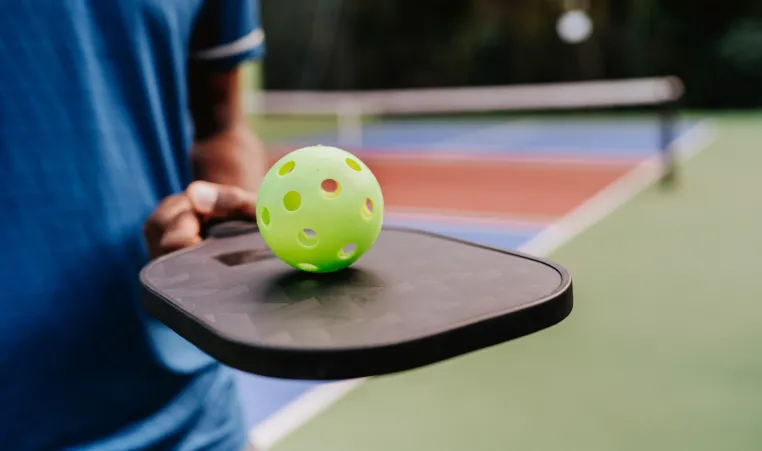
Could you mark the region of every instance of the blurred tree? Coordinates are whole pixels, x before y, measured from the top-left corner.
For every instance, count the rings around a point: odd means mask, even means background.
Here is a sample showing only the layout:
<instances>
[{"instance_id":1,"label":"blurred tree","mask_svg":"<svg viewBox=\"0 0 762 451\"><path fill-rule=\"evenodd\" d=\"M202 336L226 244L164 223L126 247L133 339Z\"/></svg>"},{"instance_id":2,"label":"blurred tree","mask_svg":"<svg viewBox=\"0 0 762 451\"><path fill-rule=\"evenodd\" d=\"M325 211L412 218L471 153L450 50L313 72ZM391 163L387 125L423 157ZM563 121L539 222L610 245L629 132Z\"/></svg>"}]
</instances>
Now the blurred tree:
<instances>
[{"instance_id":1,"label":"blurred tree","mask_svg":"<svg viewBox=\"0 0 762 451\"><path fill-rule=\"evenodd\" d=\"M264 68L264 81L267 89L350 89L354 81L354 58L352 46L351 26L353 22L351 6L344 0L262 0L262 19L267 37L267 52Z\"/></svg>"},{"instance_id":2,"label":"blurred tree","mask_svg":"<svg viewBox=\"0 0 762 451\"><path fill-rule=\"evenodd\" d=\"M711 106L720 107L757 107L762 106L762 19L742 19L731 26L712 49L710 71L712 84L717 88L710 92L707 99Z\"/></svg>"},{"instance_id":3,"label":"blurred tree","mask_svg":"<svg viewBox=\"0 0 762 451\"><path fill-rule=\"evenodd\" d=\"M715 107L723 103L722 98L732 90L733 82L728 80L717 65L722 63L717 54L721 41L739 20L762 18L762 3L758 0L725 0L720 2L713 0L661 0L652 2L650 36L644 37L648 54L648 74L673 74L682 78L686 85L686 105L698 107Z\"/></svg>"},{"instance_id":4,"label":"blurred tree","mask_svg":"<svg viewBox=\"0 0 762 451\"><path fill-rule=\"evenodd\" d=\"M265 86L272 89L372 89L439 86L532 83L584 79L618 78L676 74L687 83L687 104L695 106L741 106L762 103L758 93L762 86L762 0L541 0L262 0L263 20L268 38L268 52L264 66ZM566 8L586 7L595 27L590 39L580 44L566 44L556 35L556 22Z\"/></svg>"}]
</instances>

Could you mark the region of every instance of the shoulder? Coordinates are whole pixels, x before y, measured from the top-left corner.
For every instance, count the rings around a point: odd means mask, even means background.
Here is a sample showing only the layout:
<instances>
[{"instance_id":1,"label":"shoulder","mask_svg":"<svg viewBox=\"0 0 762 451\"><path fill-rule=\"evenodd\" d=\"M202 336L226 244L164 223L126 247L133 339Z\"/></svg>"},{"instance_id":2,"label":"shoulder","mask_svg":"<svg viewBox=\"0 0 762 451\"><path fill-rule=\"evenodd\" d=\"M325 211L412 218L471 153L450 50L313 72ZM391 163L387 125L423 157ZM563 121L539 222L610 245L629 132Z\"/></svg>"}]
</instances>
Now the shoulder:
<instances>
[{"instance_id":1,"label":"shoulder","mask_svg":"<svg viewBox=\"0 0 762 451\"><path fill-rule=\"evenodd\" d=\"M216 63L236 63L249 58L262 56L264 50L265 34L260 21L259 1L255 0L205 0L199 10L196 20L191 41L191 58L198 61L206 61Z\"/></svg>"}]
</instances>

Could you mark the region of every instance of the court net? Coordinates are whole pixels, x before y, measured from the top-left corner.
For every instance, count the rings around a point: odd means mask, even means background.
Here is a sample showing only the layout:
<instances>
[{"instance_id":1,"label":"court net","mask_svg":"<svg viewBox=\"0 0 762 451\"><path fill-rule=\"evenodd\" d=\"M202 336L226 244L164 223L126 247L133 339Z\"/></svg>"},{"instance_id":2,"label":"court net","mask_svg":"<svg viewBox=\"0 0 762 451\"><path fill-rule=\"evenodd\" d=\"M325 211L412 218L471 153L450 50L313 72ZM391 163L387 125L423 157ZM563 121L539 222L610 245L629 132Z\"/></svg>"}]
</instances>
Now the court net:
<instances>
[{"instance_id":1,"label":"court net","mask_svg":"<svg viewBox=\"0 0 762 451\"><path fill-rule=\"evenodd\" d=\"M294 119L323 118L326 132L330 132L330 142L324 142L326 134L321 136L321 143L337 145L349 149L392 147L396 144L420 145L426 140L421 136L415 137L410 120L438 118L443 126L440 139L428 136L430 147L446 141L446 137L456 136L454 131L448 134L447 129L454 126L443 118L482 117L520 119L531 114L559 113L572 115L590 112L609 113L620 110L634 110L647 115L651 120L655 148L660 152L666 176L674 175L675 161L672 149L677 125L676 111L684 90L681 81L674 77L651 78L524 85L366 91L266 91L248 93L245 100L249 113L259 117ZM504 140L506 146L522 132L515 128L506 130L504 135L481 133L481 145L486 140ZM383 134L372 124L382 124L389 120L407 122L406 127L396 129L396 135ZM578 133L576 141L568 144L576 147L587 145ZM428 121L428 128L420 126L421 134L431 133L432 122ZM473 147L461 139L461 144L465 150ZM605 121L599 123L598 131L605 128ZM553 134L553 129L547 129L546 134Z\"/></svg>"}]
</instances>

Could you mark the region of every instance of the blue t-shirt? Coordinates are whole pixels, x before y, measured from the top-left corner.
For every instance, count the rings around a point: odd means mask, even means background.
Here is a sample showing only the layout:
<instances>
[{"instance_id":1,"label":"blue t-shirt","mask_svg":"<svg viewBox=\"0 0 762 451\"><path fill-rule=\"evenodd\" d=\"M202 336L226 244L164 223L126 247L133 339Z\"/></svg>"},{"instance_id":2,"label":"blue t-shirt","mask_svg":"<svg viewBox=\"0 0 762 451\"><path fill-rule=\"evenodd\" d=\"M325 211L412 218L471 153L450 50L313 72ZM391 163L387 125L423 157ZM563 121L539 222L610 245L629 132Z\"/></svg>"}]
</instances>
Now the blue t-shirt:
<instances>
[{"instance_id":1,"label":"blue t-shirt","mask_svg":"<svg viewBox=\"0 0 762 451\"><path fill-rule=\"evenodd\" d=\"M189 150L192 144L192 125L188 109L187 76L189 62L229 67L264 52L255 0L0 0L0 307L0 450L188 450L239 451L246 437L230 372L145 314L139 303L138 272L147 261L141 226L163 197L182 191L190 181Z\"/></svg>"}]
</instances>

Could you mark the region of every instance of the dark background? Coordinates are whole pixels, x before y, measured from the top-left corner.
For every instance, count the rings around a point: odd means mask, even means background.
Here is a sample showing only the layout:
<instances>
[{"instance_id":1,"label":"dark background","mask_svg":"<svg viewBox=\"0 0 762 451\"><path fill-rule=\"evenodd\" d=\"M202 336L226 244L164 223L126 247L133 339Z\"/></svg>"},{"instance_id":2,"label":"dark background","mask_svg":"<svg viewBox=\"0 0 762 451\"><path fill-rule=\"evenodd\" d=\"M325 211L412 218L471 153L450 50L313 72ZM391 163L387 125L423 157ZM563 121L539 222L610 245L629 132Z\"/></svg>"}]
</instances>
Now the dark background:
<instances>
[{"instance_id":1,"label":"dark background","mask_svg":"<svg viewBox=\"0 0 762 451\"><path fill-rule=\"evenodd\" d=\"M572 45L561 42L556 33L556 22L564 10L563 0L262 0L263 23L267 36L268 55L265 60L264 81L267 89L317 89L321 90L492 85L667 75L678 75L686 84L685 106L697 108L739 108L762 106L762 0L589 0L589 11L595 25L594 33L584 44Z\"/></svg>"}]
</instances>

